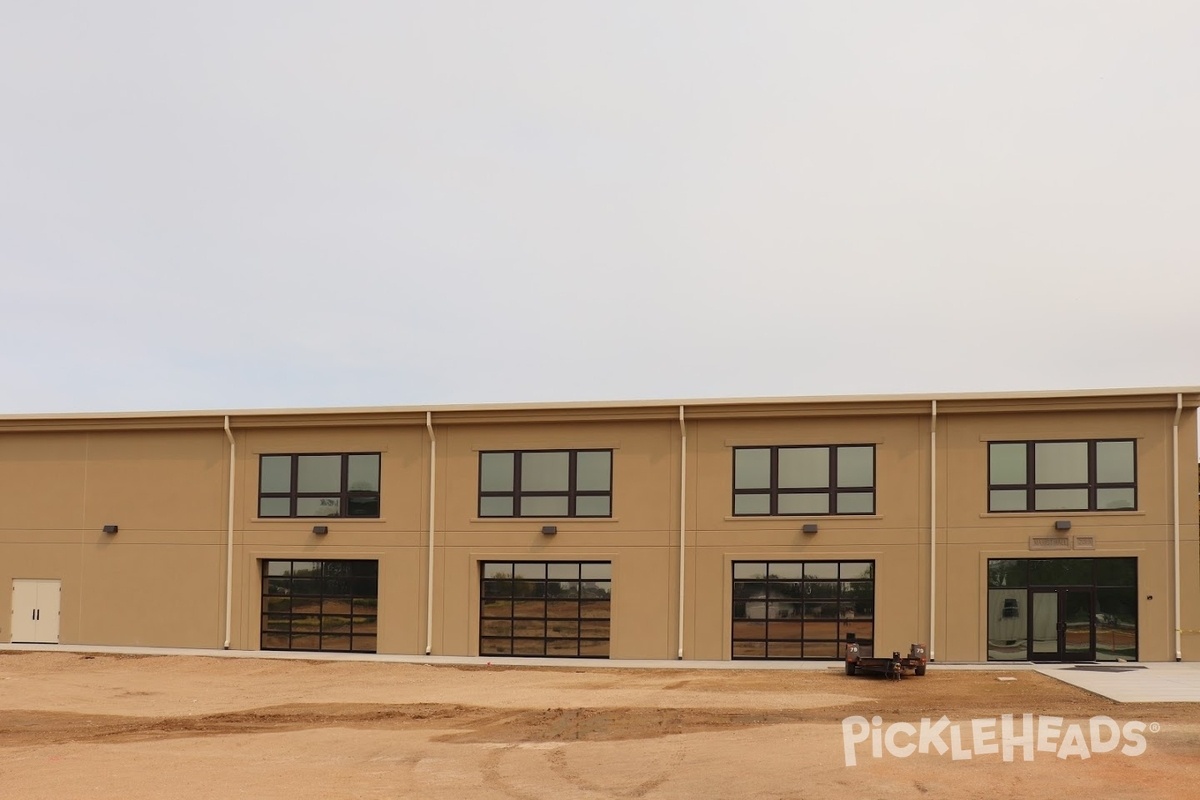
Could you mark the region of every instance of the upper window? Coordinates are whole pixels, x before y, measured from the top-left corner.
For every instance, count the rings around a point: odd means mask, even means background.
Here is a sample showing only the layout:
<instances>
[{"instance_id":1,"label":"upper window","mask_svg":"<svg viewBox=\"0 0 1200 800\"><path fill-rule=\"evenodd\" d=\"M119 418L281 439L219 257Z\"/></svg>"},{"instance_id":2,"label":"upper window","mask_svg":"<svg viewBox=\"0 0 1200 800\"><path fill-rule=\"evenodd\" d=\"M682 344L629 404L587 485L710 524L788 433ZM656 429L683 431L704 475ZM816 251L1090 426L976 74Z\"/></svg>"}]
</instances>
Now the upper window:
<instances>
[{"instance_id":1,"label":"upper window","mask_svg":"<svg viewBox=\"0 0 1200 800\"><path fill-rule=\"evenodd\" d=\"M844 445L837 446L734 447L734 473L733 506L734 515L790 515L875 514L875 445Z\"/></svg>"},{"instance_id":2,"label":"upper window","mask_svg":"<svg viewBox=\"0 0 1200 800\"><path fill-rule=\"evenodd\" d=\"M989 511L997 512L1134 510L1137 506L1136 475L1136 448L1134 440L1092 440L1082 441L989 442Z\"/></svg>"},{"instance_id":3,"label":"upper window","mask_svg":"<svg viewBox=\"0 0 1200 800\"><path fill-rule=\"evenodd\" d=\"M380 514L380 453L360 453L356 454L318 454L262 455L260 459L260 480L259 517L357 517L378 518Z\"/></svg>"},{"instance_id":4,"label":"upper window","mask_svg":"<svg viewBox=\"0 0 1200 800\"><path fill-rule=\"evenodd\" d=\"M560 450L556 451L520 451L484 452L480 454L479 517L611 517L612 450Z\"/></svg>"}]
</instances>

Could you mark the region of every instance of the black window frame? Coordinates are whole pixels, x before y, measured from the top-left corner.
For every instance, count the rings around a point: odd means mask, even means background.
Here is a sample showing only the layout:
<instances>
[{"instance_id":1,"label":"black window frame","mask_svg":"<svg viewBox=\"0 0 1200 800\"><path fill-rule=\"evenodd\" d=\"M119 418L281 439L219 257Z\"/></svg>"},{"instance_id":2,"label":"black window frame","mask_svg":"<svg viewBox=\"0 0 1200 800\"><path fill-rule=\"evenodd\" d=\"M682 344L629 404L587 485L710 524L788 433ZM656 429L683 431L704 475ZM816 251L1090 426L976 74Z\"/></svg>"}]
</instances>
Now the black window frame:
<instances>
[{"instance_id":1,"label":"black window frame","mask_svg":"<svg viewBox=\"0 0 1200 800\"><path fill-rule=\"evenodd\" d=\"M878 480L877 457L877 447L875 443L845 443L817 445L748 445L732 447L732 517L784 516L791 517L826 516L873 516L877 514L877 486ZM779 453L783 450L827 450L829 457L829 485L825 487L779 488ZM837 482L837 452L843 448L870 448L872 476L869 490L865 487L838 487ZM770 450L770 487L737 488L737 453L746 450ZM780 495L798 495L803 494L828 494L830 512L782 512L778 511ZM769 509L767 513L737 511L737 496L742 495L760 495L769 493ZM866 511L838 511L838 494L870 495L872 508Z\"/></svg>"},{"instance_id":2,"label":"black window frame","mask_svg":"<svg viewBox=\"0 0 1200 800\"><path fill-rule=\"evenodd\" d=\"M1001 514L1060 513L1126 512L1137 511L1139 506L1138 483L1138 446L1136 438L1008 440L989 441L987 450L988 488L987 507L989 513ZM1036 479L1036 446L1040 444L1081 444L1087 444L1088 480L1084 483L1039 483ZM1097 445L1102 443L1130 443L1133 450L1133 480L1129 482L1099 482L1097 478ZM992 477L992 447L998 445L1025 445L1025 458L1026 481L1019 484L995 484ZM1057 490L1088 490L1088 508L1037 508L1037 490ZM1098 507L1098 489L1131 489L1133 493L1132 507L1116 509ZM1026 491L1026 509L992 509L992 491L1019 491Z\"/></svg>"},{"instance_id":3,"label":"black window frame","mask_svg":"<svg viewBox=\"0 0 1200 800\"><path fill-rule=\"evenodd\" d=\"M381 518L382 453L369 451L339 453L321 452L291 453L264 453L259 455L259 484L257 517L261 519L377 519ZM339 492L298 492L298 471L299 459L303 457L326 457L335 456L340 458ZM375 484L381 488L374 490L350 490L349 485L349 459L354 456L375 456L379 463ZM263 476L263 458L290 458L289 492L264 492L262 488ZM339 513L335 515L301 515L297 513L298 500L305 498L325 498L335 496L339 497ZM262 515L262 503L263 499L289 499L289 514ZM351 514L350 510L355 507L350 500L374 500L375 514Z\"/></svg>"},{"instance_id":4,"label":"black window frame","mask_svg":"<svg viewBox=\"0 0 1200 800\"><path fill-rule=\"evenodd\" d=\"M608 560L552 561L512 559L480 561L479 655L495 657L580 658L610 658L612 631L612 562ZM516 578L517 566L542 566L546 577ZM550 566L575 567L577 578L549 578ZM527 625L541 623L542 636L517 635L518 623ZM550 613L550 603L575 607L574 617ZM572 583L576 590L574 594L556 597L549 587ZM599 566L607 569L607 577L582 577L586 566ZM507 578L489 577L489 567L506 566L512 567ZM556 635L551 629L555 623L575 626L574 635ZM502 624L507 621L511 627L509 633L488 633L489 624ZM541 613L520 612L517 607L522 601L534 607L541 605ZM489 611L488 603L496 603L501 609L506 602L511 608L507 614ZM540 642L540 652L533 652L530 646ZM603 629L604 635L597 635L596 629ZM605 611L604 615L593 613L601 609ZM608 591L602 597L596 591Z\"/></svg>"},{"instance_id":5,"label":"black window frame","mask_svg":"<svg viewBox=\"0 0 1200 800\"><path fill-rule=\"evenodd\" d=\"M478 462L477 491L477 516L482 519L540 518L555 519L574 518L611 519L613 515L613 483L614 465L613 450L609 448L578 448L572 449L498 450L480 451ZM522 473L521 465L524 454L568 453L568 466L567 487L566 491L548 490L524 490L521 486ZM609 458L608 490L581 490L577 488L578 468L578 457L579 453L607 453ZM487 455L513 455L513 485L511 491L483 489L483 461ZM521 514L521 500L525 497L565 497L567 501L567 513L562 515L554 514ZM608 514L577 514L577 501L578 497L603 497L608 499ZM484 514L484 498L512 498L513 508L510 514Z\"/></svg>"},{"instance_id":6,"label":"black window frame","mask_svg":"<svg viewBox=\"0 0 1200 800\"><path fill-rule=\"evenodd\" d=\"M828 661L845 659L848 633L853 631L865 657L873 655L877 629L878 595L876 588L878 583L877 560L873 558L817 559L741 559L731 562L732 575L730 644L731 660L791 660ZM774 617L769 610L772 605L795 606L813 603L840 609L849 603L867 602L865 598L852 594L851 583L860 589L865 584L870 584L870 615L846 617L841 614L810 616L806 610L800 617ZM803 627L800 638L774 637L773 630L780 622L791 629L798 623ZM766 572L760 577L738 577L739 566L766 564ZM836 578L808 576L807 567L836 565ZM801 577L779 577L771 567L801 565ZM844 566L869 564L869 578L855 573L843 574ZM763 622L762 635L739 635L739 627L749 627ZM747 607L752 603L762 603L763 617L749 615ZM821 632L807 636L810 623L819 630L833 625L833 637ZM762 597L747 596L747 589L760 588ZM832 591L813 593L809 587L828 587ZM761 655L747 653L755 645L761 645ZM800 655L791 654L798 646L802 649ZM791 595L788 590L793 587L800 593ZM864 636L861 630L868 626L870 632ZM783 652L782 656L776 650L777 645ZM815 653L809 656L810 646ZM739 605L744 612L739 616Z\"/></svg>"},{"instance_id":7,"label":"black window frame","mask_svg":"<svg viewBox=\"0 0 1200 800\"><path fill-rule=\"evenodd\" d=\"M261 607L259 648L264 651L282 651L376 653L378 645L379 560L375 559L332 559L282 558L261 560ZM325 610L330 601L346 602L347 610L337 613ZM296 564L317 564L317 573L297 573ZM326 630L326 620L342 620L346 626ZM272 564L290 564L286 572L271 574ZM310 625L315 617L317 629L296 627L302 620ZM306 592L293 591L298 584L316 588ZM315 638L318 646L309 648L303 644ZM331 646L344 641L347 647ZM304 606L316 604L317 611ZM345 588L338 592L339 583Z\"/></svg>"}]
</instances>

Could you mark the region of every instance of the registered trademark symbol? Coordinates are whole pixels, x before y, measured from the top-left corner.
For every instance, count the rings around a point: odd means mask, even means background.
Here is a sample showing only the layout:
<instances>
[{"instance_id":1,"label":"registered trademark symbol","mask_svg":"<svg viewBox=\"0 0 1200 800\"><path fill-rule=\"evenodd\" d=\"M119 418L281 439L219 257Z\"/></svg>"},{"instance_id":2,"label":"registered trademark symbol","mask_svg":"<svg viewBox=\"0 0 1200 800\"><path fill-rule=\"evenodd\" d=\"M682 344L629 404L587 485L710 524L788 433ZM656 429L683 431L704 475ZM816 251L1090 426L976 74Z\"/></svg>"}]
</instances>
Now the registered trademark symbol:
<instances>
[{"instance_id":1,"label":"registered trademark symbol","mask_svg":"<svg viewBox=\"0 0 1200 800\"><path fill-rule=\"evenodd\" d=\"M1158 722L1153 722L1149 724L1149 731L1152 733L1157 733L1161 730L1161 726Z\"/></svg>"}]
</instances>

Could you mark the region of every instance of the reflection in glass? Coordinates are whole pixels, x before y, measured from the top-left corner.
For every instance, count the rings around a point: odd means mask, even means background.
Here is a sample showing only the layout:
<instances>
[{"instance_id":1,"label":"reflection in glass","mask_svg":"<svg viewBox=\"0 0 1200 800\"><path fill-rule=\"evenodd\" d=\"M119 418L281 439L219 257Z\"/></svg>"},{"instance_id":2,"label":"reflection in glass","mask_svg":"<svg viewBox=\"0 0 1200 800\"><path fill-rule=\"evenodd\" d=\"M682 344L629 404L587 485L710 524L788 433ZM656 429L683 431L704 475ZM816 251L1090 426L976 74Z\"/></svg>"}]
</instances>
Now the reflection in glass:
<instances>
[{"instance_id":1,"label":"reflection in glass","mask_svg":"<svg viewBox=\"0 0 1200 800\"><path fill-rule=\"evenodd\" d=\"M372 634L353 646L359 652L373 652L377 617L374 612L378 597L355 594L360 589L376 592L378 583L378 562L337 560L312 561L265 560L262 564L264 591L262 599L263 617L260 644L261 649L297 649L346 651L352 648L352 637L360 633ZM363 607L372 613L358 613Z\"/></svg>"},{"instance_id":2,"label":"reflection in glass","mask_svg":"<svg viewBox=\"0 0 1200 800\"><path fill-rule=\"evenodd\" d=\"M1133 441L1098 441L1096 445L1096 478L1098 483L1133 483L1135 479L1135 457Z\"/></svg>"},{"instance_id":3,"label":"reflection in glass","mask_svg":"<svg viewBox=\"0 0 1200 800\"><path fill-rule=\"evenodd\" d=\"M380 454L348 455L348 489L352 491L379 491L380 459Z\"/></svg>"},{"instance_id":4,"label":"reflection in glass","mask_svg":"<svg viewBox=\"0 0 1200 800\"><path fill-rule=\"evenodd\" d=\"M837 496L837 514L869 514L874 512L874 496L872 492L840 492Z\"/></svg>"},{"instance_id":5,"label":"reflection in glass","mask_svg":"<svg viewBox=\"0 0 1200 800\"><path fill-rule=\"evenodd\" d=\"M1134 588L1098 588L1095 593L1096 657L1097 661L1137 660L1137 594Z\"/></svg>"},{"instance_id":6,"label":"reflection in glass","mask_svg":"<svg viewBox=\"0 0 1200 800\"><path fill-rule=\"evenodd\" d=\"M853 488L872 487L874 483L874 448L870 446L843 446L837 448L838 488Z\"/></svg>"},{"instance_id":7,"label":"reflection in glass","mask_svg":"<svg viewBox=\"0 0 1200 800\"><path fill-rule=\"evenodd\" d=\"M836 653L850 632L864 641L864 653L870 655L873 632L874 601L873 562L815 562L783 561L779 562L737 562L733 563L732 652L734 658L814 658L821 654Z\"/></svg>"},{"instance_id":8,"label":"reflection in glass","mask_svg":"<svg viewBox=\"0 0 1200 800\"><path fill-rule=\"evenodd\" d=\"M1088 491L1085 487L1080 489L1035 489L1035 509L1044 511L1055 510L1088 510Z\"/></svg>"},{"instance_id":9,"label":"reflection in glass","mask_svg":"<svg viewBox=\"0 0 1200 800\"><path fill-rule=\"evenodd\" d=\"M1022 488L1021 490L991 490L989 494L989 510L993 512L1018 511L1028 511L1028 492Z\"/></svg>"},{"instance_id":10,"label":"reflection in glass","mask_svg":"<svg viewBox=\"0 0 1200 800\"><path fill-rule=\"evenodd\" d=\"M778 497L778 514L829 514L829 495L825 493L780 493Z\"/></svg>"},{"instance_id":11,"label":"reflection in glass","mask_svg":"<svg viewBox=\"0 0 1200 800\"><path fill-rule=\"evenodd\" d=\"M568 512L568 496L532 496L526 495L521 497L520 504L520 516L566 516Z\"/></svg>"},{"instance_id":12,"label":"reflection in glass","mask_svg":"<svg viewBox=\"0 0 1200 800\"><path fill-rule=\"evenodd\" d=\"M480 513L481 517L509 517L513 516L513 511L514 501L511 496L508 497L480 497Z\"/></svg>"},{"instance_id":13,"label":"reflection in glass","mask_svg":"<svg viewBox=\"0 0 1200 800\"><path fill-rule=\"evenodd\" d=\"M840 576L842 579L863 580L871 580L873 577L873 562L840 562Z\"/></svg>"},{"instance_id":14,"label":"reflection in glass","mask_svg":"<svg viewBox=\"0 0 1200 800\"><path fill-rule=\"evenodd\" d=\"M1066 627L1061 633L1064 657L1077 659L1090 657L1093 650L1092 635L1092 592L1089 588L1078 590L1063 590L1059 592L1060 602L1060 618Z\"/></svg>"},{"instance_id":15,"label":"reflection in glass","mask_svg":"<svg viewBox=\"0 0 1200 800\"><path fill-rule=\"evenodd\" d=\"M290 498L262 497L259 502L259 516L264 518L269 517L285 517L290 516L291 509L290 504Z\"/></svg>"},{"instance_id":16,"label":"reflection in glass","mask_svg":"<svg viewBox=\"0 0 1200 800\"><path fill-rule=\"evenodd\" d=\"M1032 592L1032 643L1031 651L1034 656L1058 656L1058 636L1057 632L1058 614L1058 603L1057 594L1053 592Z\"/></svg>"},{"instance_id":17,"label":"reflection in glass","mask_svg":"<svg viewBox=\"0 0 1200 800\"><path fill-rule=\"evenodd\" d=\"M1026 660L1028 656L1027 641L1028 618L1026 614L1027 592L1024 588L1005 589L989 589L988 596L988 659L993 660Z\"/></svg>"},{"instance_id":18,"label":"reflection in glass","mask_svg":"<svg viewBox=\"0 0 1200 800\"><path fill-rule=\"evenodd\" d=\"M1027 582L1027 560L1021 559L990 559L988 563L988 586L993 587L1024 587Z\"/></svg>"},{"instance_id":19,"label":"reflection in glass","mask_svg":"<svg viewBox=\"0 0 1200 800\"><path fill-rule=\"evenodd\" d=\"M768 642L767 657L772 658L798 659L803 657L803 641L787 641L774 638Z\"/></svg>"},{"instance_id":20,"label":"reflection in glass","mask_svg":"<svg viewBox=\"0 0 1200 800\"><path fill-rule=\"evenodd\" d=\"M510 452L503 452L499 453L482 453L480 464L481 479L480 488L484 491L512 491L514 487L514 454Z\"/></svg>"},{"instance_id":21,"label":"reflection in glass","mask_svg":"<svg viewBox=\"0 0 1200 800\"><path fill-rule=\"evenodd\" d=\"M569 471L569 452L524 452L521 458L521 491L567 491Z\"/></svg>"},{"instance_id":22,"label":"reflection in glass","mask_svg":"<svg viewBox=\"0 0 1200 800\"><path fill-rule=\"evenodd\" d=\"M584 646L586 640L608 635L611 606L611 564L580 562L486 562L482 564L480 654L507 653L515 655L578 656L586 649L592 654L607 653L607 641ZM517 576L511 580L503 579L510 571Z\"/></svg>"},{"instance_id":23,"label":"reflection in glass","mask_svg":"<svg viewBox=\"0 0 1200 800\"><path fill-rule=\"evenodd\" d=\"M815 641L806 639L804 643L804 657L807 659L835 659L839 657L837 641Z\"/></svg>"},{"instance_id":24,"label":"reflection in glass","mask_svg":"<svg viewBox=\"0 0 1200 800\"><path fill-rule=\"evenodd\" d=\"M611 487L611 451L579 451L576 456L576 489L580 491L608 491Z\"/></svg>"},{"instance_id":25,"label":"reflection in glass","mask_svg":"<svg viewBox=\"0 0 1200 800\"><path fill-rule=\"evenodd\" d=\"M1054 559L1034 559L1028 560L1029 571L1028 578L1030 585L1045 586L1087 586L1093 584L1093 558L1056 558Z\"/></svg>"},{"instance_id":26,"label":"reflection in glass","mask_svg":"<svg viewBox=\"0 0 1200 800\"><path fill-rule=\"evenodd\" d=\"M770 489L770 448L739 448L734 450L734 488L739 489Z\"/></svg>"},{"instance_id":27,"label":"reflection in glass","mask_svg":"<svg viewBox=\"0 0 1200 800\"><path fill-rule=\"evenodd\" d=\"M1137 580L1137 558L1099 558L1095 560L1096 572L1096 585L1103 586L1135 587Z\"/></svg>"},{"instance_id":28,"label":"reflection in glass","mask_svg":"<svg viewBox=\"0 0 1200 800\"><path fill-rule=\"evenodd\" d=\"M807 579L817 579L821 580L830 579L836 580L839 576L838 562L806 562L804 566L804 574Z\"/></svg>"},{"instance_id":29,"label":"reflection in glass","mask_svg":"<svg viewBox=\"0 0 1200 800\"><path fill-rule=\"evenodd\" d=\"M606 517L611 515L611 498L608 496L590 496L582 495L576 497L576 516L585 517Z\"/></svg>"},{"instance_id":30,"label":"reflection in glass","mask_svg":"<svg viewBox=\"0 0 1200 800\"><path fill-rule=\"evenodd\" d=\"M1035 482L1039 484L1086 484L1088 480L1088 446L1086 442L1036 442L1034 448Z\"/></svg>"},{"instance_id":31,"label":"reflection in glass","mask_svg":"<svg viewBox=\"0 0 1200 800\"><path fill-rule=\"evenodd\" d=\"M802 579L804 575L803 562L771 562L769 569L769 574L774 578L784 580L790 579L795 580Z\"/></svg>"},{"instance_id":32,"label":"reflection in glass","mask_svg":"<svg viewBox=\"0 0 1200 800\"><path fill-rule=\"evenodd\" d=\"M511 578L513 574L513 564L510 562L486 562L482 564L483 577L488 578Z\"/></svg>"},{"instance_id":33,"label":"reflection in glass","mask_svg":"<svg viewBox=\"0 0 1200 800\"><path fill-rule=\"evenodd\" d=\"M1129 487L1121 488L1097 488L1097 510L1134 510L1136 506L1135 488Z\"/></svg>"},{"instance_id":34,"label":"reflection in glass","mask_svg":"<svg viewBox=\"0 0 1200 800\"><path fill-rule=\"evenodd\" d=\"M297 457L297 491L304 493L314 493L318 492L341 493L341 455L305 455Z\"/></svg>"},{"instance_id":35,"label":"reflection in glass","mask_svg":"<svg viewBox=\"0 0 1200 800\"><path fill-rule=\"evenodd\" d=\"M351 495L348 500L348 516L353 517L372 517L377 518L380 514L380 500L378 494L361 496Z\"/></svg>"},{"instance_id":36,"label":"reflection in glass","mask_svg":"<svg viewBox=\"0 0 1200 800\"><path fill-rule=\"evenodd\" d=\"M260 492L267 493L287 493L291 491L291 456L261 456L260 461Z\"/></svg>"},{"instance_id":37,"label":"reflection in glass","mask_svg":"<svg viewBox=\"0 0 1200 800\"><path fill-rule=\"evenodd\" d=\"M593 562L589 563L582 563L580 566L581 577L586 580L590 579L599 580L604 580L611 579L612 571L612 567L610 562Z\"/></svg>"},{"instance_id":38,"label":"reflection in glass","mask_svg":"<svg viewBox=\"0 0 1200 800\"><path fill-rule=\"evenodd\" d=\"M575 598L579 596L580 589L580 585L578 581L552 581L547 583L546 597L569 598Z\"/></svg>"},{"instance_id":39,"label":"reflection in glass","mask_svg":"<svg viewBox=\"0 0 1200 800\"><path fill-rule=\"evenodd\" d=\"M1027 483L1027 445L1023 443L991 443L989 449L990 483L994 485L1021 485Z\"/></svg>"},{"instance_id":40,"label":"reflection in glass","mask_svg":"<svg viewBox=\"0 0 1200 800\"><path fill-rule=\"evenodd\" d=\"M783 447L778 450L778 488L829 488L829 449L825 447Z\"/></svg>"},{"instance_id":41,"label":"reflection in glass","mask_svg":"<svg viewBox=\"0 0 1200 800\"><path fill-rule=\"evenodd\" d=\"M770 515L770 495L766 493L755 493L753 494L735 494L734 499L734 515Z\"/></svg>"},{"instance_id":42,"label":"reflection in glass","mask_svg":"<svg viewBox=\"0 0 1200 800\"><path fill-rule=\"evenodd\" d=\"M546 576L546 563L515 563L514 568L513 578L536 579L544 580Z\"/></svg>"},{"instance_id":43,"label":"reflection in glass","mask_svg":"<svg viewBox=\"0 0 1200 800\"><path fill-rule=\"evenodd\" d=\"M765 562L737 562L733 564L733 575L734 579L756 579L765 577L767 573L767 566Z\"/></svg>"},{"instance_id":44,"label":"reflection in glass","mask_svg":"<svg viewBox=\"0 0 1200 800\"><path fill-rule=\"evenodd\" d=\"M341 504L340 497L296 497L296 516L301 517L335 517L340 515Z\"/></svg>"},{"instance_id":45,"label":"reflection in glass","mask_svg":"<svg viewBox=\"0 0 1200 800\"><path fill-rule=\"evenodd\" d=\"M548 564L547 569L548 578L555 580L577 580L579 577L580 565L576 562L553 562Z\"/></svg>"}]
</instances>

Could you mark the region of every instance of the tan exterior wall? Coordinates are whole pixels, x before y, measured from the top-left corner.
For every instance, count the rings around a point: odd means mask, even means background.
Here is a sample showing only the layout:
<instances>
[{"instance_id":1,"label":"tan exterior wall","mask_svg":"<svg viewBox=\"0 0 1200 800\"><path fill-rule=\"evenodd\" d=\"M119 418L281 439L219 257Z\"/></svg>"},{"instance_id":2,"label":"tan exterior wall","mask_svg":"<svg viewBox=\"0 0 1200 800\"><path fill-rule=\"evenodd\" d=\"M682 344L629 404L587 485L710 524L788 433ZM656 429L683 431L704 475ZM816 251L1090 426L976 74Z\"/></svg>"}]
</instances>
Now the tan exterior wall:
<instances>
[{"instance_id":1,"label":"tan exterior wall","mask_svg":"<svg viewBox=\"0 0 1200 800\"><path fill-rule=\"evenodd\" d=\"M1174 660L1174 486L1178 480L1182 654L1200 661L1200 537L1191 490L1197 455L1196 394L1191 393L1181 418L1179 462L1172 461L1173 398L1163 394L1135 397L947 399L938 407L935 508L930 508L932 403L926 400L697 404L686 407L687 457L683 466L677 406L433 410L437 446L434 504L430 509L430 443L424 411L232 414L235 444L230 647L257 650L261 617L261 561L269 559L372 559L379 563L379 652L424 654L428 637L434 654L479 655L480 563L489 560L611 560L613 580L611 653L614 658L672 659L679 653L680 474L685 465L683 651L686 659L731 659L732 566L735 561L840 560L875 561L875 642L881 653L930 639L930 525L936 510L936 582L932 653L941 661L985 661L988 558L1137 556L1140 660ZM15 578L62 580L61 642L219 648L224 640L230 448L219 415L185 418L0 418L0 642L10 639L10 585ZM987 513L987 441L1133 437L1137 443L1137 512ZM876 512L870 516L732 516L733 448L741 446L874 444L876 451ZM613 450L611 518L478 518L479 453L483 450L609 449ZM379 519L259 519L258 459L265 454L380 452L381 509ZM1094 536L1094 550L1031 551L1030 537L1052 537L1055 520L1071 520L1070 541ZM426 628L430 512L435 530L432 628Z\"/></svg>"},{"instance_id":2,"label":"tan exterior wall","mask_svg":"<svg viewBox=\"0 0 1200 800\"><path fill-rule=\"evenodd\" d=\"M220 646L223 601L221 564L227 468L222 434L208 431L94 431L75 433L5 433L0 441L0 585L0 630L10 633L12 579L56 579L62 581L61 637L63 642L202 647ZM103 534L105 524L118 525L117 535Z\"/></svg>"},{"instance_id":3,"label":"tan exterior wall","mask_svg":"<svg viewBox=\"0 0 1200 800\"><path fill-rule=\"evenodd\" d=\"M441 593L435 601L435 632L443 636L435 651L459 655L478 655L479 623L479 563L492 559L612 561L613 591L611 652L618 658L672 659L676 613L677 564L678 452L677 423L662 421L648 422L592 422L527 426L495 425L447 425L439 434L439 455L446 453L439 472L438 530L442 546ZM613 449L613 516L609 518L548 518L478 519L478 468L480 451L550 449L554 448ZM556 526L558 533L547 537L540 532L544 523Z\"/></svg>"}]
</instances>

